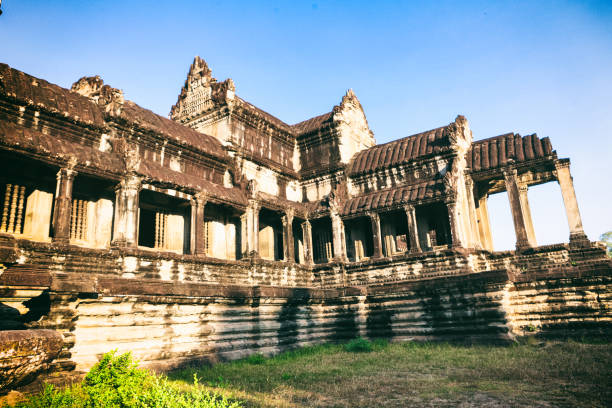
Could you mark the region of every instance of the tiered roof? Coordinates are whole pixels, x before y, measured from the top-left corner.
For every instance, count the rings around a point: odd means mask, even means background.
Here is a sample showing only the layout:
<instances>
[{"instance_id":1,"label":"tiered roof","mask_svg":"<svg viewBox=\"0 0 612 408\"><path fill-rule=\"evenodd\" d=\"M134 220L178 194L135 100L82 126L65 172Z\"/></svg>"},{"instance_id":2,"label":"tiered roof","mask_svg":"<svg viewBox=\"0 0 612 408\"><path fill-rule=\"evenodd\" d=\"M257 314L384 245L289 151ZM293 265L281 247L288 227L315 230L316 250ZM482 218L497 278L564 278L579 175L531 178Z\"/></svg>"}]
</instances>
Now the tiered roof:
<instances>
[{"instance_id":1,"label":"tiered roof","mask_svg":"<svg viewBox=\"0 0 612 408\"><path fill-rule=\"evenodd\" d=\"M227 153L220 142L212 136L198 132L193 129L183 125L157 114L130 101L126 101L121 110L120 118L133 123L143 128L162 135L175 142L180 146L190 148L214 157L223 161L227 161L228 157Z\"/></svg>"},{"instance_id":2,"label":"tiered roof","mask_svg":"<svg viewBox=\"0 0 612 408\"><path fill-rule=\"evenodd\" d=\"M100 127L105 127L103 111L94 103L90 99L61 87L12 68L6 64L0 63L0 93L15 99L27 105L34 105L52 113L58 114L76 121Z\"/></svg>"},{"instance_id":3,"label":"tiered roof","mask_svg":"<svg viewBox=\"0 0 612 408\"><path fill-rule=\"evenodd\" d=\"M364 194L353 198L346 201L342 209L342 215L352 215L365 212L366 211L397 208L403 205L419 203L441 199L445 194L444 182L440 179L430 179L411 185L404 185Z\"/></svg>"},{"instance_id":4,"label":"tiered roof","mask_svg":"<svg viewBox=\"0 0 612 408\"><path fill-rule=\"evenodd\" d=\"M298 123L291 126L296 136L309 133L319 129L331 123L333 118L333 112L330 112L314 117Z\"/></svg>"},{"instance_id":5,"label":"tiered roof","mask_svg":"<svg viewBox=\"0 0 612 408\"><path fill-rule=\"evenodd\" d=\"M451 143L450 136L453 124L448 125L393 141L385 144L377 145L356 154L348 165L347 170L348 175L354 176L366 173L370 173L382 168L392 167L426 156L439 154L450 151Z\"/></svg>"},{"instance_id":6,"label":"tiered roof","mask_svg":"<svg viewBox=\"0 0 612 408\"><path fill-rule=\"evenodd\" d=\"M474 142L467 156L467 162L473 173L476 172L501 168L511 163L518 164L529 161L547 158L552 158L555 154L553 150L552 145L548 137L541 139L535 134L522 137L518 134L510 133Z\"/></svg>"}]
</instances>

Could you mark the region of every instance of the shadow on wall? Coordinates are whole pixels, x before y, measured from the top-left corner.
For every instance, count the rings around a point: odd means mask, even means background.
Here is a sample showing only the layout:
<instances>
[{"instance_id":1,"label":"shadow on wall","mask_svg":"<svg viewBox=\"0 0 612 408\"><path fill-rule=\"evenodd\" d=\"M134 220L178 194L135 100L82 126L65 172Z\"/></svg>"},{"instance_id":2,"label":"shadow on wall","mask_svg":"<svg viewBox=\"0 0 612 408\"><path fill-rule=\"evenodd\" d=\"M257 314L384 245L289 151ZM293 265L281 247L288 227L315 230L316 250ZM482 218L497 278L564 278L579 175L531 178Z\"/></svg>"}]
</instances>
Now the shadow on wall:
<instances>
[{"instance_id":1,"label":"shadow on wall","mask_svg":"<svg viewBox=\"0 0 612 408\"><path fill-rule=\"evenodd\" d=\"M395 313L395 311L380 303L369 303L368 312L366 322L366 329L368 338L372 339L381 338L392 340L393 336L392 319Z\"/></svg>"},{"instance_id":2,"label":"shadow on wall","mask_svg":"<svg viewBox=\"0 0 612 408\"><path fill-rule=\"evenodd\" d=\"M290 292L286 301L283 305L277 319L280 326L277 336L279 346L292 348L297 346L298 338L298 323L300 308L303 305L307 305L310 299L310 296L307 290L299 289L289 289Z\"/></svg>"},{"instance_id":3,"label":"shadow on wall","mask_svg":"<svg viewBox=\"0 0 612 408\"><path fill-rule=\"evenodd\" d=\"M501 304L487 296L485 288L454 289L440 288L438 289L425 289L417 292L423 312L423 319L426 326L431 329L430 335L434 337L452 341L470 342L479 338L485 338L493 340L507 337L508 329L504 311Z\"/></svg>"},{"instance_id":4,"label":"shadow on wall","mask_svg":"<svg viewBox=\"0 0 612 408\"><path fill-rule=\"evenodd\" d=\"M604 300L607 294L603 291L579 280L572 280L570 285L577 290L570 296L565 292L568 282L564 280L547 281L545 286L541 286L537 296L547 295L544 303L547 307L529 310L520 314L520 319L526 323L520 329L528 335L534 335L541 338L558 339L598 338L608 342L612 341L612 322L607 319L609 311ZM517 285L519 291L525 290L523 302L536 303L536 301L529 299L530 286Z\"/></svg>"},{"instance_id":5,"label":"shadow on wall","mask_svg":"<svg viewBox=\"0 0 612 408\"><path fill-rule=\"evenodd\" d=\"M346 302L338 305L339 311L338 309L336 317L334 320L334 325L330 341L331 340L335 342L344 342L358 337L359 333L358 327L356 321L357 313L355 312L353 303L346 304Z\"/></svg>"},{"instance_id":6,"label":"shadow on wall","mask_svg":"<svg viewBox=\"0 0 612 408\"><path fill-rule=\"evenodd\" d=\"M28 324L39 320L44 316L48 315L50 310L50 297L48 291L43 291L41 294L21 303L28 309L25 314L21 314L18 309L0 302L0 330L19 330L31 328Z\"/></svg>"}]
</instances>

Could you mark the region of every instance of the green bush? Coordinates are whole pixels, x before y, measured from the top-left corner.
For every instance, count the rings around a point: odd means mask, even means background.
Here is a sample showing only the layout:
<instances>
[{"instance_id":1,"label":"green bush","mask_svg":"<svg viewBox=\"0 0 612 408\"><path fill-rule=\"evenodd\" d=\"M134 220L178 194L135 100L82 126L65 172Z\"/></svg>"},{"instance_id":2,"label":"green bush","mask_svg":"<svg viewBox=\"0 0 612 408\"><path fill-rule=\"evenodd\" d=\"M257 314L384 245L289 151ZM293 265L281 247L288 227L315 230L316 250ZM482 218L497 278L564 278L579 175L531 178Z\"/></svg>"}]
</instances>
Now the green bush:
<instances>
[{"instance_id":1,"label":"green bush","mask_svg":"<svg viewBox=\"0 0 612 408\"><path fill-rule=\"evenodd\" d=\"M369 340L359 337L361 338L354 339L348 342L344 347L346 351L351 352L370 352L374 349L372 344Z\"/></svg>"},{"instance_id":2,"label":"green bush","mask_svg":"<svg viewBox=\"0 0 612 408\"><path fill-rule=\"evenodd\" d=\"M20 408L145 408L161 407L166 408L240 408L238 402L232 402L216 393L212 393L199 386L197 377L194 375L194 385L189 392L183 392L167 381L166 377L155 375L147 371L137 368L137 363L132 360L130 353L116 356L114 351L104 354L101 359L89 372L82 383L63 389L58 389L51 385L46 385L42 392L17 405Z\"/></svg>"}]
</instances>

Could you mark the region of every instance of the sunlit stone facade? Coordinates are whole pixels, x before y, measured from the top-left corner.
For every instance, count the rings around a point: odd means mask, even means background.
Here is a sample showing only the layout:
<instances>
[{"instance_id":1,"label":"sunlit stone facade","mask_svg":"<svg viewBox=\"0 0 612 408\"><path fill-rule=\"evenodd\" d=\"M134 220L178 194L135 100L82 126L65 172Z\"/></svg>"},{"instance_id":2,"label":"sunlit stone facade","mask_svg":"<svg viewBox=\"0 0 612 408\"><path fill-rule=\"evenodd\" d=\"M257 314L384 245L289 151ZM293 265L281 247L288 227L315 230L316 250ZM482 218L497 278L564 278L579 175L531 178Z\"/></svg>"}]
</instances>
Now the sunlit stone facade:
<instances>
[{"instance_id":1,"label":"sunlit stone facade","mask_svg":"<svg viewBox=\"0 0 612 408\"><path fill-rule=\"evenodd\" d=\"M150 367L171 368L191 361L241 357L254 352L273 353L300 345L363 336L396 339L508 339L531 332L609 331L611 263L602 248L584 235L568 159L559 159L548 138L510 133L476 141L463 115L444 126L377 146L358 98L350 89L328 113L291 125L240 99L233 80L216 81L206 63L196 56L168 120L135 104L97 77L81 78L68 90L0 63L0 251L1 329L48 328L61 332L65 342L62 351L52 364L52 372L77 373L88 368L102 352L115 348L130 350ZM558 181L562 194L557 205L565 205L570 232L569 242L538 248L527 193L529 186ZM487 196L506 190L514 223L516 251L494 252Z\"/></svg>"}]
</instances>

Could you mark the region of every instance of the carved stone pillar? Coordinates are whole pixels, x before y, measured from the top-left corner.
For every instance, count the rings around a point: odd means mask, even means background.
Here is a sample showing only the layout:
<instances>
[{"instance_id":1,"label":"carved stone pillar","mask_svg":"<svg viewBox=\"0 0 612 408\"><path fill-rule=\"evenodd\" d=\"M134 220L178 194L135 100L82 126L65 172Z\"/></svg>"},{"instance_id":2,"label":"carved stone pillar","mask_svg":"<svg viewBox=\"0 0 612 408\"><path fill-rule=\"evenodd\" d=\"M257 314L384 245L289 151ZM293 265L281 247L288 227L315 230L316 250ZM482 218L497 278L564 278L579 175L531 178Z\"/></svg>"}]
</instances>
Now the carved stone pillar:
<instances>
[{"instance_id":1,"label":"carved stone pillar","mask_svg":"<svg viewBox=\"0 0 612 408\"><path fill-rule=\"evenodd\" d=\"M294 211L290 209L286 211L286 215L282 217L282 221L284 234L283 233L284 241L284 260L288 262L295 262L294 240L293 237L293 225Z\"/></svg>"},{"instance_id":2,"label":"carved stone pillar","mask_svg":"<svg viewBox=\"0 0 612 408\"><path fill-rule=\"evenodd\" d=\"M489 251L493 251L494 250L493 246L488 209L488 195L484 194L478 198L478 207L476 211L477 215L478 223L478 229L480 237L480 241L483 248Z\"/></svg>"},{"instance_id":3,"label":"carved stone pillar","mask_svg":"<svg viewBox=\"0 0 612 408\"><path fill-rule=\"evenodd\" d=\"M508 196L514 224L516 237L516 246L517 250L529 248L530 246L527 234L527 230L518 187L517 174L517 169L507 169L503 171Z\"/></svg>"},{"instance_id":4,"label":"carved stone pillar","mask_svg":"<svg viewBox=\"0 0 612 408\"><path fill-rule=\"evenodd\" d=\"M72 194L74 178L78 172L68 168L61 168L57 174L57 178L55 202L55 207L53 215L53 229L54 233L53 238L53 242L68 243L70 239L70 224L72 205Z\"/></svg>"},{"instance_id":5,"label":"carved stone pillar","mask_svg":"<svg viewBox=\"0 0 612 408\"><path fill-rule=\"evenodd\" d=\"M372 231L373 245L373 253L372 257L375 259L381 258L383 256L382 249L382 240L379 213L372 212L367 214L370 219Z\"/></svg>"},{"instance_id":6,"label":"carved stone pillar","mask_svg":"<svg viewBox=\"0 0 612 408\"><path fill-rule=\"evenodd\" d=\"M482 249L482 246L479 232L474 195L474 182L470 177L466 177L466 190L468 201L468 206L470 227L469 229L472 236L471 240L474 248L478 249Z\"/></svg>"},{"instance_id":7,"label":"carved stone pillar","mask_svg":"<svg viewBox=\"0 0 612 408\"><path fill-rule=\"evenodd\" d=\"M346 255L344 239L344 227L343 222L339 214L335 213L331 213L332 229L332 235L334 258L336 260L343 261L347 261Z\"/></svg>"},{"instance_id":8,"label":"carved stone pillar","mask_svg":"<svg viewBox=\"0 0 612 408\"><path fill-rule=\"evenodd\" d=\"M242 256L248 255L248 251L249 245L248 241L249 237L248 230L248 218L247 211L240 216L241 228L240 234L241 240L241 252Z\"/></svg>"},{"instance_id":9,"label":"carved stone pillar","mask_svg":"<svg viewBox=\"0 0 612 408\"><path fill-rule=\"evenodd\" d=\"M569 159L565 160L558 160L555 162L556 172L556 176L559 183L566 211L570 233L570 243L589 243L588 238L584 232L573 183L573 179L570 172L570 164Z\"/></svg>"},{"instance_id":10,"label":"carved stone pillar","mask_svg":"<svg viewBox=\"0 0 612 408\"><path fill-rule=\"evenodd\" d=\"M246 211L247 231L247 248L246 253L250 256L257 257L259 252L259 220L260 204L256 199L251 199L248 206Z\"/></svg>"},{"instance_id":11,"label":"carved stone pillar","mask_svg":"<svg viewBox=\"0 0 612 408\"><path fill-rule=\"evenodd\" d=\"M519 197L521 202L521 206L523 213L528 242L530 247L536 247L537 243L532 219L528 197L528 187L525 183L518 186L519 193Z\"/></svg>"},{"instance_id":12,"label":"carved stone pillar","mask_svg":"<svg viewBox=\"0 0 612 408\"><path fill-rule=\"evenodd\" d=\"M406 205L404 208L406 213L410 248L409 251L413 253L422 251L420 245L418 235L418 230L416 218L416 214L414 206L410 205Z\"/></svg>"},{"instance_id":13,"label":"carved stone pillar","mask_svg":"<svg viewBox=\"0 0 612 408\"><path fill-rule=\"evenodd\" d=\"M304 257L305 263L309 265L313 263L312 244L312 232L311 223L307 220L301 224L302 229L303 237Z\"/></svg>"},{"instance_id":14,"label":"carved stone pillar","mask_svg":"<svg viewBox=\"0 0 612 408\"><path fill-rule=\"evenodd\" d=\"M134 175L128 175L116 188L115 219L112 246L137 246L138 242L139 203L139 196L141 188L141 179Z\"/></svg>"},{"instance_id":15,"label":"carved stone pillar","mask_svg":"<svg viewBox=\"0 0 612 408\"><path fill-rule=\"evenodd\" d=\"M454 248L461 247L465 247L462 238L460 231L459 221L457 218L457 205L455 201L449 201L445 204L447 205L449 223L451 235L451 246Z\"/></svg>"},{"instance_id":16,"label":"carved stone pillar","mask_svg":"<svg viewBox=\"0 0 612 408\"><path fill-rule=\"evenodd\" d=\"M205 234L205 208L207 201L205 193L201 192L195 194L191 202L191 253L195 255L206 255Z\"/></svg>"}]
</instances>

